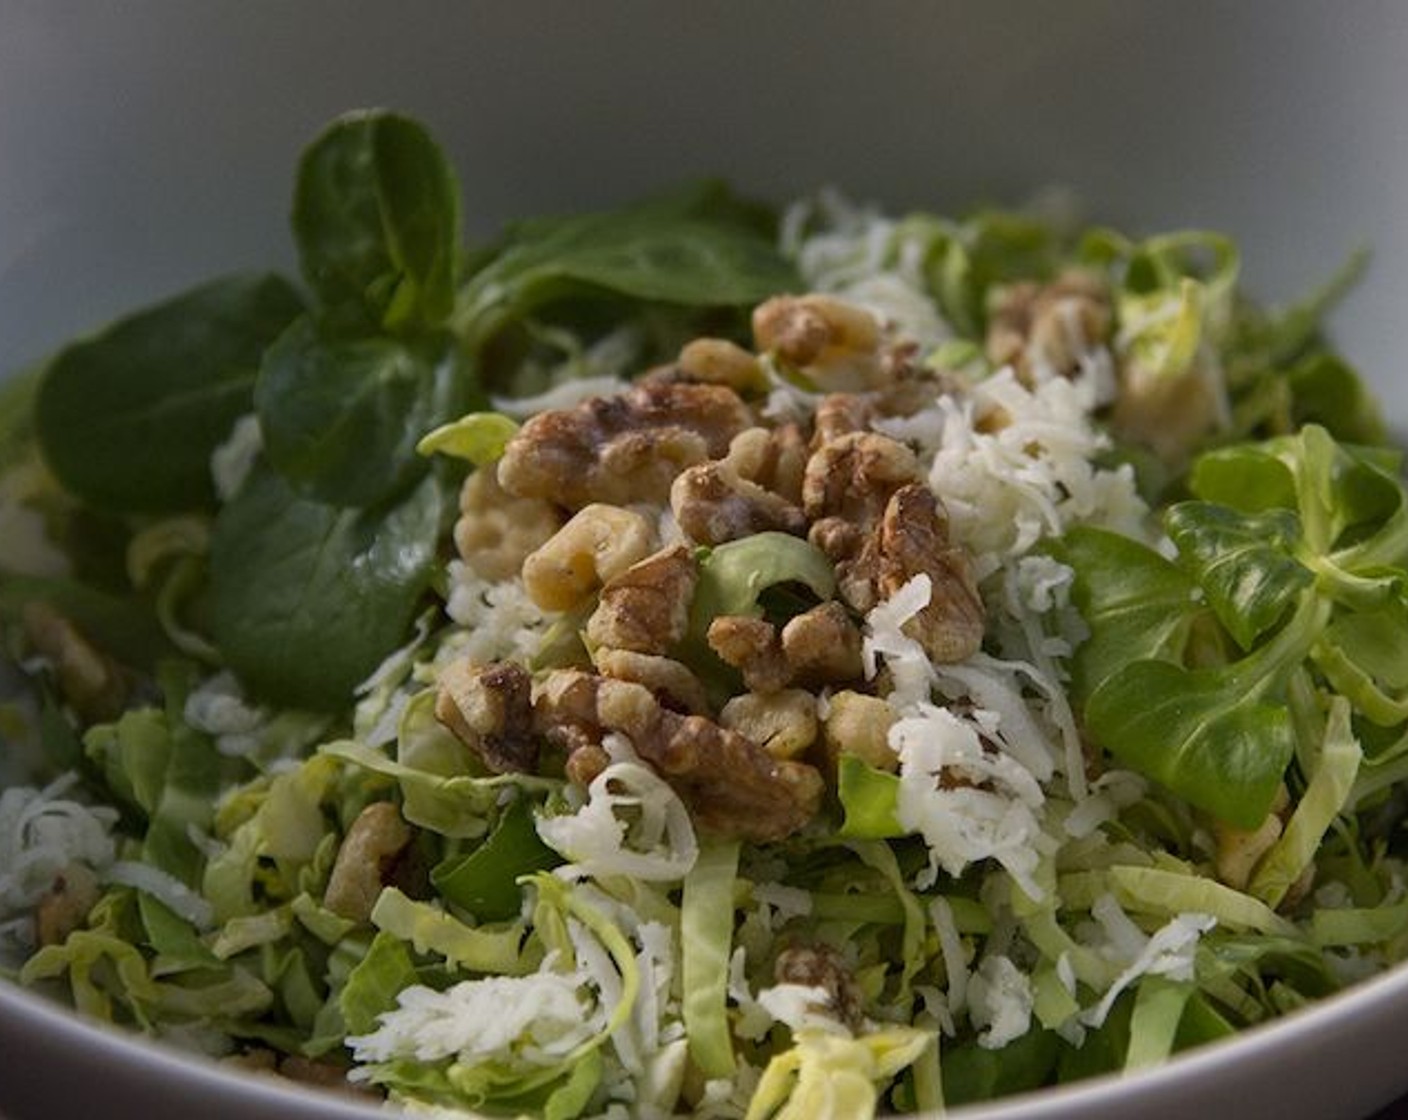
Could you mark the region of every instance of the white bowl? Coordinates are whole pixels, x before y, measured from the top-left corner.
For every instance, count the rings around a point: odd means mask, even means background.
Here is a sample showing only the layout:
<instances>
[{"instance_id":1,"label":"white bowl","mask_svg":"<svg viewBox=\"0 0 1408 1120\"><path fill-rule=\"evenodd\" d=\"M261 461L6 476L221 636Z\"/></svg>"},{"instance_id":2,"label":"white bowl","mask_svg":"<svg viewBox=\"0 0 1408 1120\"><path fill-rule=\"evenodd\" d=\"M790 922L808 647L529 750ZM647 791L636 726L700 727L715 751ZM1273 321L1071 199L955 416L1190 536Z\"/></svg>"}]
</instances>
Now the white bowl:
<instances>
[{"instance_id":1,"label":"white bowl","mask_svg":"<svg viewBox=\"0 0 1408 1120\"><path fill-rule=\"evenodd\" d=\"M1408 261L1408 5L1330 4L926 3L719 2L687 6L633 2L484 4L187 3L135 0L122 4L0 7L0 370L12 372L105 318L223 270L291 262L285 222L292 171L299 149L334 115L354 106L393 105L425 120L447 147L462 177L471 232L488 233L507 217L597 205L702 174L721 174L746 191L777 199L828 182L891 205L947 209L982 200L1018 202L1048 184L1070 188L1095 217L1143 230L1196 226L1228 231L1243 245L1248 287L1273 301L1309 290L1357 245L1374 249L1372 270L1332 323L1340 345L1385 399L1399 430L1408 430L1408 385L1401 380ZM1408 1027L1408 971L1401 969L1288 1019L1129 1078L1103 1080L971 1111L970 1117L1361 1116L1408 1088L1396 1041ZM219 1069L83 1023L28 994L0 985L0 1111L12 1119L101 1108L104 1115L351 1117L362 1107Z\"/></svg>"}]
</instances>

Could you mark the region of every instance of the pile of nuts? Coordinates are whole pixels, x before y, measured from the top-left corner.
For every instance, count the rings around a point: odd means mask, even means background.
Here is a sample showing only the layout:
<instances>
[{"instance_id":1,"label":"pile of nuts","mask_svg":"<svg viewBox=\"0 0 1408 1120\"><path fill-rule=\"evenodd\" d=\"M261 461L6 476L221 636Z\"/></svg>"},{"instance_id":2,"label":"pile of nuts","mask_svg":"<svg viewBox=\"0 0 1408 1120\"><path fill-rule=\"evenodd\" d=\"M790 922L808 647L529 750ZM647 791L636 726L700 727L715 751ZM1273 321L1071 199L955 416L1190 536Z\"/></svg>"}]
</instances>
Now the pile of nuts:
<instances>
[{"instance_id":1,"label":"pile of nuts","mask_svg":"<svg viewBox=\"0 0 1408 1120\"><path fill-rule=\"evenodd\" d=\"M862 670L860 620L915 576L929 577L932 599L905 628L936 662L960 661L980 648L985 612L966 551L949 539L947 517L909 446L873 428L875 419L911 414L947 390L943 376L917 362L913 346L895 343L871 313L827 295L777 296L754 309L754 352L722 339L696 339L670 365L647 372L627 390L535 416L512 438L498 464L473 473L464 485L455 539L462 560L485 581L517 578L536 606L580 621L583 663L529 669L512 663L452 663L441 677L436 716L496 772L533 772L556 750L571 781L588 784L608 763L604 737L619 733L681 795L697 826L707 834L763 841L780 839L803 827L819 809L839 752L854 752L874 766L896 766L885 735L894 715ZM735 613L704 620L707 651L738 685L720 697L688 641L702 553L762 533L784 534L807 542L833 566L836 596L802 604L787 617ZM807 421L767 419L768 365L812 391L815 408Z\"/></svg>"}]
</instances>

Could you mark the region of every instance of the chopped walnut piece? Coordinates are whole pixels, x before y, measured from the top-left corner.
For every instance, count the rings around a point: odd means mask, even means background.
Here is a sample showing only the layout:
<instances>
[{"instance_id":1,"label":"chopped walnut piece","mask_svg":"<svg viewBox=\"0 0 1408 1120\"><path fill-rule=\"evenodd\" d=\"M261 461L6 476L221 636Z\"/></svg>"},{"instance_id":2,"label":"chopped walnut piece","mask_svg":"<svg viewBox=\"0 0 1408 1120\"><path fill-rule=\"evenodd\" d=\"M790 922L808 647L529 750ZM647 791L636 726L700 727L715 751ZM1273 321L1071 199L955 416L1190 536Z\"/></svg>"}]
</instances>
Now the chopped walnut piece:
<instances>
[{"instance_id":1,"label":"chopped walnut piece","mask_svg":"<svg viewBox=\"0 0 1408 1120\"><path fill-rule=\"evenodd\" d=\"M885 699L845 689L830 696L822 728L822 738L829 771L833 771L841 754L849 754L878 769L895 772L899 764L898 755L888 742L888 733L898 716Z\"/></svg>"},{"instance_id":2,"label":"chopped walnut piece","mask_svg":"<svg viewBox=\"0 0 1408 1120\"><path fill-rule=\"evenodd\" d=\"M451 663L440 671L435 709L437 720L474 751L489 769L497 773L533 773L537 767L539 748L533 729L531 681L526 670L514 662L497 662L483 666L465 658Z\"/></svg>"},{"instance_id":3,"label":"chopped walnut piece","mask_svg":"<svg viewBox=\"0 0 1408 1120\"><path fill-rule=\"evenodd\" d=\"M874 415L874 406L870 397L856 393L829 393L818 402L814 413L813 430L813 446L819 447L830 441L852 433L868 431Z\"/></svg>"},{"instance_id":4,"label":"chopped walnut piece","mask_svg":"<svg viewBox=\"0 0 1408 1120\"><path fill-rule=\"evenodd\" d=\"M853 1031L858 1030L864 1023L864 997L858 983L840 951L823 943L804 946L791 946L782 950L775 961L774 974L778 982L822 989L828 997L824 1009Z\"/></svg>"},{"instance_id":5,"label":"chopped walnut piece","mask_svg":"<svg viewBox=\"0 0 1408 1120\"><path fill-rule=\"evenodd\" d=\"M802 485L809 448L801 429L796 423L788 422L773 428L750 428L738 434L731 443L724 462L741 477L756 484L796 505L801 505Z\"/></svg>"},{"instance_id":6,"label":"chopped walnut piece","mask_svg":"<svg viewBox=\"0 0 1408 1120\"><path fill-rule=\"evenodd\" d=\"M492 468L472 472L462 484L459 501L460 515L454 527L454 540L458 554L478 576L493 583L518 576L525 558L547 542L562 525L562 516L552 503L540 498L520 498L503 491Z\"/></svg>"},{"instance_id":7,"label":"chopped walnut piece","mask_svg":"<svg viewBox=\"0 0 1408 1120\"><path fill-rule=\"evenodd\" d=\"M606 582L601 592L599 602L587 624L587 636L592 645L651 654L664 654L684 637L688 624L690 607L698 577L698 567L689 547L679 544L664 548L636 562Z\"/></svg>"},{"instance_id":8,"label":"chopped walnut piece","mask_svg":"<svg viewBox=\"0 0 1408 1120\"><path fill-rule=\"evenodd\" d=\"M775 758L788 759L799 757L816 741L819 728L816 710L816 698L810 693L800 689L787 689L771 693L748 692L730 699L721 710L718 721L721 726L744 735L761 746Z\"/></svg>"},{"instance_id":9,"label":"chopped walnut piece","mask_svg":"<svg viewBox=\"0 0 1408 1120\"><path fill-rule=\"evenodd\" d=\"M1099 278L1090 273L1072 270L1046 284L1024 281L996 288L990 296L985 351L993 366L1013 365L1022 378L1029 381L1044 376L1069 376L1077 371L1081 357L1108 337L1113 318L1108 292Z\"/></svg>"},{"instance_id":10,"label":"chopped walnut piece","mask_svg":"<svg viewBox=\"0 0 1408 1120\"><path fill-rule=\"evenodd\" d=\"M721 616L712 620L706 635L711 648L724 662L742 672L745 686L752 692L774 693L794 683L813 687L858 679L862 675L861 634L841 604L832 600L793 617L780 630L766 619L747 616Z\"/></svg>"},{"instance_id":11,"label":"chopped walnut piece","mask_svg":"<svg viewBox=\"0 0 1408 1120\"><path fill-rule=\"evenodd\" d=\"M942 663L961 661L980 648L985 626L985 614L968 551L949 540L947 513L940 501L926 486L916 484L899 488L890 500L881 523L869 537L856 561L838 567L838 586L844 599L855 609L863 613L894 595L914 576L927 573L931 582L930 603L905 625L905 632L919 642L933 660Z\"/></svg>"},{"instance_id":12,"label":"chopped walnut piece","mask_svg":"<svg viewBox=\"0 0 1408 1120\"><path fill-rule=\"evenodd\" d=\"M606 733L617 732L629 738L639 756L656 770L680 795L698 828L715 835L761 842L778 840L800 829L818 810L824 787L819 772L805 763L775 759L756 743L700 715L681 715L664 708L644 685L563 669L550 675L536 698L535 713L541 725L550 728L574 727L576 742L598 744ZM567 771L575 777L594 770L602 757L593 752L589 765L574 767L570 757Z\"/></svg>"},{"instance_id":13,"label":"chopped walnut piece","mask_svg":"<svg viewBox=\"0 0 1408 1120\"><path fill-rule=\"evenodd\" d=\"M724 339L704 337L692 340L681 349L676 362L679 371L692 380L707 383L724 385L740 393L751 392L766 392L768 385L767 377L757 356L733 342Z\"/></svg>"},{"instance_id":14,"label":"chopped walnut piece","mask_svg":"<svg viewBox=\"0 0 1408 1120\"><path fill-rule=\"evenodd\" d=\"M545 543L525 558L522 568L523 587L531 600L544 610L569 610L585 602L598 589L650 554L655 546L655 527L638 512L594 502L580 510Z\"/></svg>"},{"instance_id":15,"label":"chopped walnut piece","mask_svg":"<svg viewBox=\"0 0 1408 1120\"><path fill-rule=\"evenodd\" d=\"M89 913L102 894L97 875L85 863L73 862L66 866L54 879L48 890L37 903L35 913L35 932L38 943L43 946L60 944L67 939L68 935L83 925Z\"/></svg>"},{"instance_id":16,"label":"chopped walnut piece","mask_svg":"<svg viewBox=\"0 0 1408 1120\"><path fill-rule=\"evenodd\" d=\"M861 390L883 384L893 371L885 355L885 337L878 319L863 308L828 295L810 294L801 296L775 296L756 307L751 318L756 349L774 354L779 360L803 373L827 390Z\"/></svg>"},{"instance_id":17,"label":"chopped walnut piece","mask_svg":"<svg viewBox=\"0 0 1408 1120\"><path fill-rule=\"evenodd\" d=\"M777 628L765 619L751 616L718 616L710 622L707 632L707 640L712 650L727 664L739 670L749 691L765 693L779 691L791 683L792 671L785 659Z\"/></svg>"},{"instance_id":18,"label":"chopped walnut piece","mask_svg":"<svg viewBox=\"0 0 1408 1120\"><path fill-rule=\"evenodd\" d=\"M592 660L600 675L644 685L668 708L689 713L708 714L710 707L703 685L692 671L682 663L669 657L623 649L597 649Z\"/></svg>"},{"instance_id":19,"label":"chopped walnut piece","mask_svg":"<svg viewBox=\"0 0 1408 1120\"><path fill-rule=\"evenodd\" d=\"M838 566L854 558L873 528L881 518L892 495L902 487L922 480L918 459L908 447L882 434L870 432L850 432L822 443L808 459L803 486L803 509L813 522L807 538Z\"/></svg>"},{"instance_id":20,"label":"chopped walnut piece","mask_svg":"<svg viewBox=\"0 0 1408 1120\"><path fill-rule=\"evenodd\" d=\"M732 437L752 424L749 409L733 389L719 385L652 379L612 396L594 397L573 408L543 412L528 420L507 446L498 467L499 482L513 495L545 499L574 510L595 502L623 505L633 502L664 502L674 477L689 465L725 455Z\"/></svg>"},{"instance_id":21,"label":"chopped walnut piece","mask_svg":"<svg viewBox=\"0 0 1408 1120\"><path fill-rule=\"evenodd\" d=\"M783 627L780 635L782 654L791 671L792 680L814 686L856 680L862 676L862 635L841 603L829 601L791 618Z\"/></svg>"},{"instance_id":22,"label":"chopped walnut piece","mask_svg":"<svg viewBox=\"0 0 1408 1120\"><path fill-rule=\"evenodd\" d=\"M370 804L355 818L344 836L330 874L323 901L326 908L343 917L360 922L367 921L383 888L395 881L397 868L414 838L414 834L394 804L383 801Z\"/></svg>"},{"instance_id":23,"label":"chopped walnut piece","mask_svg":"<svg viewBox=\"0 0 1408 1120\"><path fill-rule=\"evenodd\" d=\"M789 501L740 476L723 461L711 461L687 468L675 479L670 491L670 502L676 521L687 536L699 544L716 545L767 531L779 531L798 536L806 535L808 522L802 510Z\"/></svg>"}]
</instances>

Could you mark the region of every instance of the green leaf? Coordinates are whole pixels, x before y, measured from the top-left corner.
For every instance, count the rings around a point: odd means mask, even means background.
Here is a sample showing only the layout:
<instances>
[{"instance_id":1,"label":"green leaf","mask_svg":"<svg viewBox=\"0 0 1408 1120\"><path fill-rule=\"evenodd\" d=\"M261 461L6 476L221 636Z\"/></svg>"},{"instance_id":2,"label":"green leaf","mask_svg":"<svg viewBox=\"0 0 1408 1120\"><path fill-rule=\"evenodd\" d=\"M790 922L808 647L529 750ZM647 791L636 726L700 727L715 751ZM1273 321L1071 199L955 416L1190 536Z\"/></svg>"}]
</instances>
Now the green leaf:
<instances>
[{"instance_id":1,"label":"green leaf","mask_svg":"<svg viewBox=\"0 0 1408 1120\"><path fill-rule=\"evenodd\" d=\"M837 760L837 795L844 813L844 821L838 832L838 836L860 839L885 839L905 835L907 831L899 822L897 811L900 780L897 775L883 771L869 765L854 755L843 752Z\"/></svg>"},{"instance_id":2,"label":"green leaf","mask_svg":"<svg viewBox=\"0 0 1408 1120\"><path fill-rule=\"evenodd\" d=\"M422 437L415 448L420 455L443 454L466 460L478 467L486 466L500 459L508 443L518 431L520 425L509 417L497 412L473 412L439 427Z\"/></svg>"},{"instance_id":3,"label":"green leaf","mask_svg":"<svg viewBox=\"0 0 1408 1120\"><path fill-rule=\"evenodd\" d=\"M449 414L454 387L453 369L439 355L385 336L342 340L322 333L310 318L298 321L268 351L253 395L270 461L304 496L335 505L362 506L378 503L401 491L428 468L416 451L417 440Z\"/></svg>"},{"instance_id":4,"label":"green leaf","mask_svg":"<svg viewBox=\"0 0 1408 1120\"><path fill-rule=\"evenodd\" d=\"M519 877L555 867L562 862L561 857L538 838L529 799L520 795L504 809L494 830L480 846L467 855L441 864L432 871L431 880L440 896L483 922L506 920L517 915L522 907L523 893L518 881Z\"/></svg>"},{"instance_id":5,"label":"green leaf","mask_svg":"<svg viewBox=\"0 0 1408 1120\"><path fill-rule=\"evenodd\" d=\"M399 992L418 982L418 976L405 942L390 933L378 932L364 957L352 970L338 998L348 1037L369 1033L375 1028L378 1016L395 1008Z\"/></svg>"},{"instance_id":6,"label":"green leaf","mask_svg":"<svg viewBox=\"0 0 1408 1120\"><path fill-rule=\"evenodd\" d=\"M1210 669L1191 670L1163 661L1139 660L1116 672L1094 690L1086 707L1086 719L1093 737L1123 763L1161 782L1189 802L1238 827L1255 828L1266 818L1288 763L1295 754L1295 733L1289 713L1279 704L1251 700L1245 681L1238 675Z\"/></svg>"},{"instance_id":7,"label":"green leaf","mask_svg":"<svg viewBox=\"0 0 1408 1120\"><path fill-rule=\"evenodd\" d=\"M1293 556L1300 537L1299 517L1286 510L1271 510L1258 514L1241 514L1227 507L1207 502L1182 502L1165 511L1165 525L1180 554L1180 561L1194 574L1218 618L1244 650L1280 620L1303 589L1311 583L1314 575Z\"/></svg>"},{"instance_id":8,"label":"green leaf","mask_svg":"<svg viewBox=\"0 0 1408 1120\"><path fill-rule=\"evenodd\" d=\"M36 401L36 420L44 457L66 488L93 506L116 512L176 512L212 506L215 497L209 462L212 452L229 434L235 419L251 410L254 379L264 350L302 309L298 296L286 282L274 276L251 276L216 281L121 320L93 338L73 344L56 356L44 373Z\"/></svg>"},{"instance_id":9,"label":"green leaf","mask_svg":"<svg viewBox=\"0 0 1408 1120\"><path fill-rule=\"evenodd\" d=\"M357 332L417 329L443 322L453 305L460 238L460 192L455 174L432 137L417 122L382 109L350 114L334 122L303 154L296 183L292 220L305 278L318 297L324 316L337 328Z\"/></svg>"},{"instance_id":10,"label":"green leaf","mask_svg":"<svg viewBox=\"0 0 1408 1120\"><path fill-rule=\"evenodd\" d=\"M714 190L647 200L618 210L535 220L510 228L492 260L469 280L460 296L454 319L458 334L483 340L507 323L565 297L609 293L644 301L699 307L749 306L779 292L796 289L800 283L794 268L777 252L771 232L760 230L754 214Z\"/></svg>"},{"instance_id":11,"label":"green leaf","mask_svg":"<svg viewBox=\"0 0 1408 1120\"><path fill-rule=\"evenodd\" d=\"M340 509L301 498L273 471L257 467L242 491L217 517L211 548L211 602L214 639L229 665L257 695L272 702L319 711L345 707L356 687L402 642L432 576L443 497L433 477L425 479L405 498L389 508Z\"/></svg>"},{"instance_id":12,"label":"green leaf","mask_svg":"<svg viewBox=\"0 0 1408 1120\"><path fill-rule=\"evenodd\" d=\"M1072 668L1076 695L1083 698L1128 662L1144 659L1175 659L1181 656L1196 607L1195 586L1188 574L1144 544L1112 532L1091 527L1077 527L1068 532L1054 548L1056 555L1076 571L1072 599L1092 633L1078 649Z\"/></svg>"},{"instance_id":13,"label":"green leaf","mask_svg":"<svg viewBox=\"0 0 1408 1120\"><path fill-rule=\"evenodd\" d=\"M1286 377L1292 393L1292 420L1299 426L1312 423L1322 425L1338 439L1357 443L1376 444L1386 441L1387 432L1379 404L1357 373L1341 357L1325 352L1316 352L1301 360L1287 372Z\"/></svg>"}]
</instances>

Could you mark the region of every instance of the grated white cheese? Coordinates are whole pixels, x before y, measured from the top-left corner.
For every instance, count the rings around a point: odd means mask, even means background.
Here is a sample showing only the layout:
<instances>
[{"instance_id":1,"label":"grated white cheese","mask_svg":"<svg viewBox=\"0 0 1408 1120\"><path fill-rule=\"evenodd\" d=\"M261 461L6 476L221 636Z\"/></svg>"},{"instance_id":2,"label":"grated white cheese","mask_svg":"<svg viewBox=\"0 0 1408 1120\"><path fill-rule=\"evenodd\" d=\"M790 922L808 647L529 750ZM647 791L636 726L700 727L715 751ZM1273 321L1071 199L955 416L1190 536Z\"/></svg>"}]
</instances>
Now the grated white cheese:
<instances>
[{"instance_id":1,"label":"grated white cheese","mask_svg":"<svg viewBox=\"0 0 1408 1120\"><path fill-rule=\"evenodd\" d=\"M987 1049L999 1049L1028 1032L1035 1000L1030 978L1006 955L994 954L984 958L972 975L968 988L970 1021L978 1030L978 1044Z\"/></svg>"},{"instance_id":2,"label":"grated white cheese","mask_svg":"<svg viewBox=\"0 0 1408 1120\"><path fill-rule=\"evenodd\" d=\"M1125 966L1096 1004L1080 1013L1080 1024L1096 1029L1103 1024L1119 995L1143 975L1157 975L1188 982L1194 977L1195 952L1201 937L1216 924L1215 918L1208 914L1186 913L1176 915L1151 935L1146 935L1126 914L1112 895L1107 894L1096 900L1090 909L1108 941L1101 951L1106 957Z\"/></svg>"},{"instance_id":3,"label":"grated white cheese","mask_svg":"<svg viewBox=\"0 0 1408 1120\"><path fill-rule=\"evenodd\" d=\"M455 560L449 563L450 593L445 612L463 629L450 644L455 655L468 657L481 663L510 659L526 664L537 651L551 618L527 595L520 580L486 581L463 561Z\"/></svg>"},{"instance_id":4,"label":"grated white cheese","mask_svg":"<svg viewBox=\"0 0 1408 1120\"><path fill-rule=\"evenodd\" d=\"M0 945L7 943L26 949L33 947L32 910L66 867L80 862L100 872L112 864L117 850L112 831L119 817L116 809L85 805L65 796L78 782L77 774L68 773L44 787L10 787L0 792Z\"/></svg>"},{"instance_id":5,"label":"grated white cheese","mask_svg":"<svg viewBox=\"0 0 1408 1120\"><path fill-rule=\"evenodd\" d=\"M1041 900L1045 893L1033 879L1043 853L1052 849L1055 842L1042 832L1040 812L1046 798L1037 779L1011 755L984 747L982 717L995 724L992 712L960 716L946 709L924 703L914 714L898 719L889 732L889 742L900 758L900 780L896 810L901 826L922 836L929 851L929 865L916 881L921 890L933 885L940 869L955 877L971 864L989 858L998 861L1031 899Z\"/></svg>"},{"instance_id":6,"label":"grated white cheese","mask_svg":"<svg viewBox=\"0 0 1408 1120\"><path fill-rule=\"evenodd\" d=\"M587 990L588 976L582 971L561 972L546 968L526 977L494 976L460 982L442 993L418 984L400 992L396 1009L381 1015L376 1031L346 1039L356 1061L362 1065L405 1059L431 1063L449 1058L466 1063L497 1060L515 1067L552 1064L601 1031L606 1023L604 1005ZM360 1070L349 1075L358 1080Z\"/></svg>"},{"instance_id":7,"label":"grated white cheese","mask_svg":"<svg viewBox=\"0 0 1408 1120\"><path fill-rule=\"evenodd\" d=\"M650 882L679 880L693 867L700 848L686 807L671 787L644 763L624 758L610 764L589 784L586 803L575 813L537 819L536 828L544 842L574 863L569 873L593 877L624 875Z\"/></svg>"}]
</instances>

